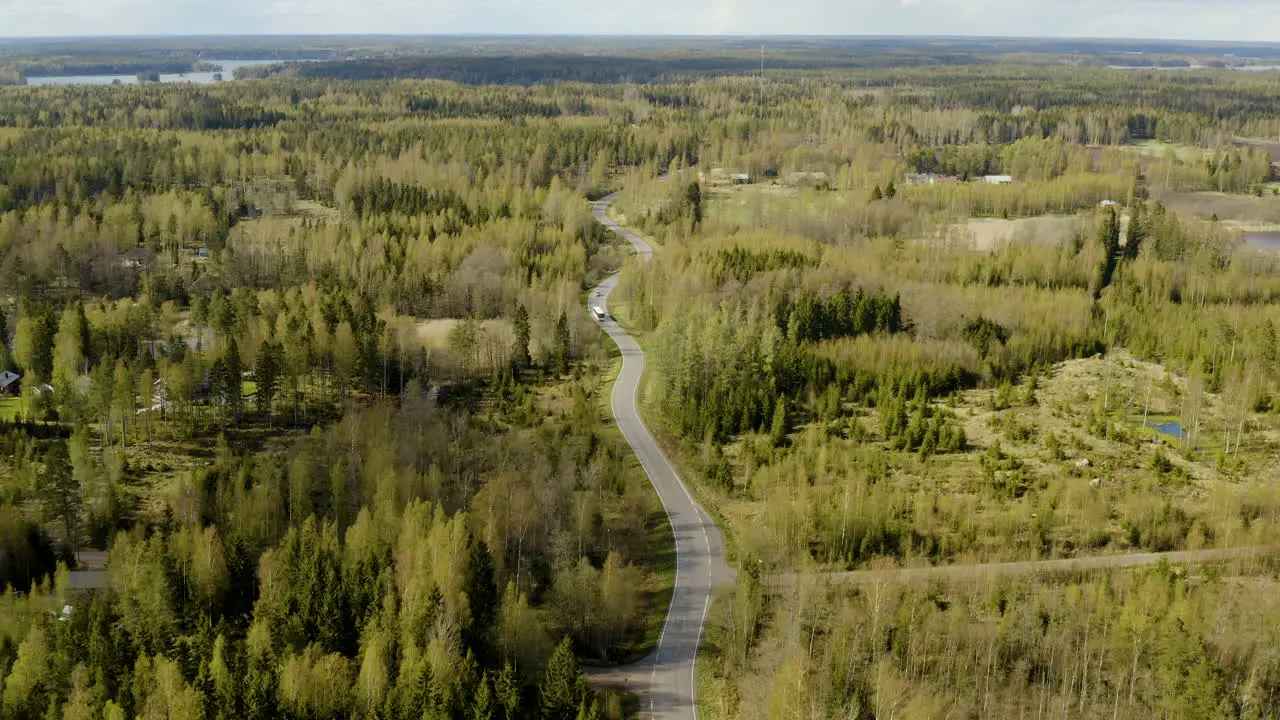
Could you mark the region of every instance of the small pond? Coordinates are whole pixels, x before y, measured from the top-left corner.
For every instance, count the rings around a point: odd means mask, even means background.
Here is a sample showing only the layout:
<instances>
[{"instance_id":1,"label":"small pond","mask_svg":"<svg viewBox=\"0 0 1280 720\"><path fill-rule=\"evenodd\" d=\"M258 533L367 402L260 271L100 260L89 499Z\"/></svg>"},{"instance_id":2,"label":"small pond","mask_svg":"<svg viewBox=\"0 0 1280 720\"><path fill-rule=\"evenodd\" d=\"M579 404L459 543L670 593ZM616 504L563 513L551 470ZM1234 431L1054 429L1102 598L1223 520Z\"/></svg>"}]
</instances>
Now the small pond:
<instances>
[{"instance_id":1,"label":"small pond","mask_svg":"<svg viewBox=\"0 0 1280 720\"><path fill-rule=\"evenodd\" d=\"M1145 426L1154 430L1160 434L1180 441L1184 440L1190 435L1178 420L1169 420L1165 421L1147 420Z\"/></svg>"}]
</instances>

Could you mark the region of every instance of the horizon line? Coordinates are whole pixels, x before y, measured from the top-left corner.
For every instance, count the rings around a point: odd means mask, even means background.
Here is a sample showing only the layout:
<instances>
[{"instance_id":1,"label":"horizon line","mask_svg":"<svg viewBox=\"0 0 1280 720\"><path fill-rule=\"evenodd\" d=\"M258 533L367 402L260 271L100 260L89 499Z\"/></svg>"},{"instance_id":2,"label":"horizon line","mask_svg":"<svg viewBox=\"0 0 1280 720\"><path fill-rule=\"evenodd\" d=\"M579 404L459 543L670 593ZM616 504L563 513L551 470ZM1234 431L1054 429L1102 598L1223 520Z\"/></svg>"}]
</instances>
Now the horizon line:
<instances>
[{"instance_id":1,"label":"horizon line","mask_svg":"<svg viewBox=\"0 0 1280 720\"><path fill-rule=\"evenodd\" d=\"M1230 40L1166 37L984 34L864 34L848 33L826 34L712 33L662 34L584 33L512 33L456 32L442 33L192 33L93 35L34 35L0 36L0 43L111 40L161 40L310 38L323 39L365 39L370 38L409 39L591 39L696 40L719 39L729 40L760 39L799 40L811 39L828 40L851 39L884 40L903 40L1066 41L1119 43L1124 42L1230 46L1280 46L1280 40Z\"/></svg>"}]
</instances>

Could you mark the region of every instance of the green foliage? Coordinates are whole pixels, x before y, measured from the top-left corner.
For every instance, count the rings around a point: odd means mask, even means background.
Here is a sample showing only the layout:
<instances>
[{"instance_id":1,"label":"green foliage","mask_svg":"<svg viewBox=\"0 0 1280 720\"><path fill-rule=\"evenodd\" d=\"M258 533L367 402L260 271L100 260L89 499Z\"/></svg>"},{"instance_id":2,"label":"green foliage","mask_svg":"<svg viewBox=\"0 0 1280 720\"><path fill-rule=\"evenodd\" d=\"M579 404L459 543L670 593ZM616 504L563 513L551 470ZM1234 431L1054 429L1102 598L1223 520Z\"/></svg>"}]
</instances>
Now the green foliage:
<instances>
[{"instance_id":1,"label":"green foliage","mask_svg":"<svg viewBox=\"0 0 1280 720\"><path fill-rule=\"evenodd\" d=\"M859 287L855 292L846 287L825 297L807 293L783 298L775 309L775 317L780 331L784 331L791 340L798 342L811 342L876 333L896 333L905 330L908 324L903 315L900 297L868 293Z\"/></svg>"},{"instance_id":2,"label":"green foliage","mask_svg":"<svg viewBox=\"0 0 1280 720\"><path fill-rule=\"evenodd\" d=\"M692 222L692 228L696 231L702 223L703 215L702 194L701 187L697 182L689 184L686 191L685 199Z\"/></svg>"},{"instance_id":3,"label":"green foliage","mask_svg":"<svg viewBox=\"0 0 1280 720\"><path fill-rule=\"evenodd\" d=\"M584 679L573 654L571 642L566 638L559 643L549 659L539 690L541 717L545 720L575 720L578 716L580 707L589 695Z\"/></svg>"},{"instance_id":4,"label":"green foliage","mask_svg":"<svg viewBox=\"0 0 1280 720\"><path fill-rule=\"evenodd\" d=\"M517 306L514 322L514 337L511 355L512 368L516 375L531 367L531 358L529 352L529 346L531 338L531 329L528 312L522 304Z\"/></svg>"},{"instance_id":5,"label":"green foliage","mask_svg":"<svg viewBox=\"0 0 1280 720\"><path fill-rule=\"evenodd\" d=\"M724 283L730 276L741 283L745 283L758 274L783 269L801 269L814 266L814 261L804 253L776 249L769 252L754 252L740 246L735 246L728 249L720 250L714 258L715 268L713 272L717 283Z\"/></svg>"},{"instance_id":6,"label":"green foliage","mask_svg":"<svg viewBox=\"0 0 1280 720\"><path fill-rule=\"evenodd\" d=\"M572 340L569 329L566 313L562 312L555 326L554 345L552 360L552 366L555 373L562 376L568 373L571 367L573 354L572 345Z\"/></svg>"},{"instance_id":7,"label":"green foliage","mask_svg":"<svg viewBox=\"0 0 1280 720\"><path fill-rule=\"evenodd\" d=\"M984 317L980 317L968 322L965 326L963 332L968 342L972 344L982 358L986 359L994 345L998 344L1002 346L1008 342L1009 336L1008 330L1000 325Z\"/></svg>"},{"instance_id":8,"label":"green foliage","mask_svg":"<svg viewBox=\"0 0 1280 720\"><path fill-rule=\"evenodd\" d=\"M573 298L614 270L622 257L580 196L625 187L618 209L663 245L651 263L626 268L619 302L651 336L655 401L685 440L706 443L700 466L711 484L758 514L737 540L747 560L717 639L726 717L808 710L831 717L1064 715L1274 716L1274 679L1257 658L1276 642L1261 619L1248 627L1212 577L1191 586L1172 573L1140 575L1133 585L928 587L776 598L762 576L801 563L931 562L1078 553L1112 544L1161 551L1264 536L1275 524L1275 498L1244 482L1201 508L1198 481L1163 454L1107 464L1107 490L1094 493L1060 471L1075 430L1042 433L1048 468L1028 456L1037 391L1064 416L1073 409L1033 379L1052 365L1115 345L1190 373L1170 395L1206 444L1254 426L1244 405L1275 394L1277 265L1179 207L1193 191L1249 192L1271 171L1266 151L1218 140L1280 135L1274 88L1247 73L1127 74L1088 67L850 68L769 83L768 122L759 122L755 81L730 76L617 87L559 83L520 88L334 79L330 76L440 74L466 79L642 77L717 67L680 60L505 63L412 58L290 70L294 78L210 87L6 88L0 116L0 293L6 297L0 358L25 374L20 420L2 438L11 463L0 474L0 577L26 594L0 597L0 713L7 717L341 717L595 720L601 711L582 684L573 652L606 660L630 649L649 607L650 502L616 438L602 431L594 388L546 379L589 374L608 357ZM44 583L62 549L108 544L108 592L74 597L68 618ZM1017 218L1080 212L1059 241L998 243L955 242L969 216ZM981 407L955 407L958 390L990 389L997 441L969 457L964 429ZM823 172L829 192L782 185L716 188L714 163L764 177ZM1110 406L1081 420L1106 442L1137 443ZM897 185L906 170L958 176L908 188ZM1092 211L1104 199L1128 203L1127 242L1116 210ZM970 181L992 172L1016 177L1008 187ZM1141 139L1189 145L1163 157ZM813 132L813 108L842 133ZM768 700L745 712L736 697ZM893 90L869 103L866 88Z\"/></svg>"},{"instance_id":9,"label":"green foliage","mask_svg":"<svg viewBox=\"0 0 1280 720\"><path fill-rule=\"evenodd\" d=\"M788 434L790 430L785 398L779 398L775 404L772 422L770 428L770 437L775 447L780 446L785 443Z\"/></svg>"}]
</instances>

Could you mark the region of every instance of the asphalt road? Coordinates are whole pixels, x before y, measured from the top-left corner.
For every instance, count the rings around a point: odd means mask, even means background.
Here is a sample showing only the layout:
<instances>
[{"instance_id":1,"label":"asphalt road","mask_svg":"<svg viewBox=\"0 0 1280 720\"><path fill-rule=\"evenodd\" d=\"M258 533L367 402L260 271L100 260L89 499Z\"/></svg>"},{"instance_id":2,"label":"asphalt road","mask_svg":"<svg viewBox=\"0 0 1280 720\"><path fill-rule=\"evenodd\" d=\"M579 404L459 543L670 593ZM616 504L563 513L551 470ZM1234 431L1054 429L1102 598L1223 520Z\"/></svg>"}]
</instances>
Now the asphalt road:
<instances>
[{"instance_id":1,"label":"asphalt road","mask_svg":"<svg viewBox=\"0 0 1280 720\"><path fill-rule=\"evenodd\" d=\"M733 577L725 562L723 538L713 519L697 504L640 418L635 400L645 366L645 355L637 342L608 315L599 323L621 350L622 366L611 397L614 419L648 475L667 512L674 535L677 561L675 586L664 629L654 654L633 666L590 675L594 681L623 685L639 696L641 709L658 720L697 720L695 670L696 656L714 586ZM598 221L631 243L641 261L648 261L654 250L641 238L611 221L605 211L617 196L612 195L593 203L593 213ZM608 299L619 278L615 274L598 286L589 297L588 306L608 310Z\"/></svg>"}]
</instances>

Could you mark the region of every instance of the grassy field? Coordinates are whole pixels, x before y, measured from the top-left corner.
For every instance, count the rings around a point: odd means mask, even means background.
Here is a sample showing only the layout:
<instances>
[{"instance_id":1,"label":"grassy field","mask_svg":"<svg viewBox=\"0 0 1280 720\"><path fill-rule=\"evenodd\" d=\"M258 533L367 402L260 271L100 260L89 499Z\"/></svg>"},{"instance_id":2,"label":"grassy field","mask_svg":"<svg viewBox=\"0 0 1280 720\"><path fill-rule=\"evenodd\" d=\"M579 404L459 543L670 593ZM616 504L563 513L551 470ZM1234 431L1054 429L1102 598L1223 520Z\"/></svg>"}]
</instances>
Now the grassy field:
<instances>
[{"instance_id":1,"label":"grassy field","mask_svg":"<svg viewBox=\"0 0 1280 720\"><path fill-rule=\"evenodd\" d=\"M1196 146L1171 143L1155 140L1145 140L1118 147L1123 150L1159 159L1166 158L1171 154L1183 163L1199 162L1212 154L1210 150Z\"/></svg>"},{"instance_id":2,"label":"grassy field","mask_svg":"<svg viewBox=\"0 0 1280 720\"><path fill-rule=\"evenodd\" d=\"M1009 243L1040 243L1057 245L1067 242L1084 228L1085 222L1082 216L1050 215L1036 218L1002 219L998 218L975 218L956 225L948 232L948 238L970 243L975 250L988 251Z\"/></svg>"},{"instance_id":3,"label":"grassy field","mask_svg":"<svg viewBox=\"0 0 1280 720\"><path fill-rule=\"evenodd\" d=\"M15 397L4 397L0 399L0 420L11 421L15 419L22 411L22 402L21 398Z\"/></svg>"}]
</instances>

